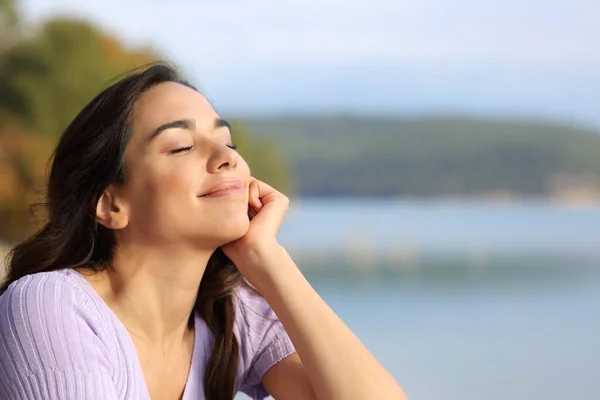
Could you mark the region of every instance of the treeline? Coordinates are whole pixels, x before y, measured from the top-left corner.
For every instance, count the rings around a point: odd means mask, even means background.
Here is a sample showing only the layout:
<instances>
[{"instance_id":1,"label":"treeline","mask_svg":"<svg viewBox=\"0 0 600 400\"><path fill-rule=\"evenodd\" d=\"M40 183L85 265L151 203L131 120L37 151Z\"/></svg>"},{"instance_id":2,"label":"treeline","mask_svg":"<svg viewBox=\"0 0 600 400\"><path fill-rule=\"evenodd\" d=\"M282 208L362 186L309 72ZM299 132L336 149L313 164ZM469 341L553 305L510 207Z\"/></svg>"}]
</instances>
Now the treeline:
<instances>
[{"instance_id":1,"label":"treeline","mask_svg":"<svg viewBox=\"0 0 600 400\"><path fill-rule=\"evenodd\" d=\"M0 0L0 242L18 240L35 229L34 220L29 215L29 205L44 200L44 190L48 161L59 136L76 114L102 89L127 72L161 59L159 52L150 48L128 48L117 38L99 29L87 21L68 18L52 18L35 26L27 25L19 14L14 0ZM285 190L289 190L290 182L288 171L285 167L285 159L276 145L264 137L250 140L238 123L233 135L255 176L268 181ZM43 215L39 215L38 224L43 222Z\"/></svg>"},{"instance_id":2,"label":"treeline","mask_svg":"<svg viewBox=\"0 0 600 400\"><path fill-rule=\"evenodd\" d=\"M600 195L600 136L595 132L567 125L534 122L499 120L482 120L462 118L432 118L280 117L276 118L245 118L243 123L254 131L267 133L283 147L289 156L295 180L297 193L303 196L389 196L412 197L483 197L506 196L521 198L539 198L560 196L570 192Z\"/></svg>"}]
</instances>

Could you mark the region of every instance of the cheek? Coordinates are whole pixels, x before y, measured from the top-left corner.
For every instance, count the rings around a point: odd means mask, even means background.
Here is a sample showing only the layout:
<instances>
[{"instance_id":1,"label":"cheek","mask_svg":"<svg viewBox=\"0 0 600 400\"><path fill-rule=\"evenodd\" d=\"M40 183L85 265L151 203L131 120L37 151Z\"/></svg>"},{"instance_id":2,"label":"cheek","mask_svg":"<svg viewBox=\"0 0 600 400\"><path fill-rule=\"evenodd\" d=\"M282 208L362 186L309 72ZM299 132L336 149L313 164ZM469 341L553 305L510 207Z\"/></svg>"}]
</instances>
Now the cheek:
<instances>
[{"instance_id":1,"label":"cheek","mask_svg":"<svg viewBox=\"0 0 600 400\"><path fill-rule=\"evenodd\" d=\"M194 177L190 169L158 168L154 168L146 167L142 174L139 174L135 183L132 187L132 191L131 195L137 200L136 203L146 210L159 211L155 209L174 203L179 203L189 197L193 197L194 181Z\"/></svg>"}]
</instances>

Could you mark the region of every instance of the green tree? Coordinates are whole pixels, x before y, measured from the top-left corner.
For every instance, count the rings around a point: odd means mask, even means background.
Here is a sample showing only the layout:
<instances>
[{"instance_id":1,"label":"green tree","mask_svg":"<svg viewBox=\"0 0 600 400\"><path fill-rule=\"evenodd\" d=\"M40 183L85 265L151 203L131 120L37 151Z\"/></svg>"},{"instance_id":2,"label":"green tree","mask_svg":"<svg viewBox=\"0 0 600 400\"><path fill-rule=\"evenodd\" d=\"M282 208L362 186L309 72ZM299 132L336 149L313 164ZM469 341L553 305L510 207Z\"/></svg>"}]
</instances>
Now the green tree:
<instances>
[{"instance_id":1,"label":"green tree","mask_svg":"<svg viewBox=\"0 0 600 400\"><path fill-rule=\"evenodd\" d=\"M116 39L100 31L88 22L60 18L51 20L45 23L33 38L21 41L6 54L4 71L0 76L0 87L10 88L0 98L0 107L4 109L4 113L16 117L19 123L36 132L52 137L57 137L82 107L112 79L128 70L153 61L157 55L146 49L127 49Z\"/></svg>"},{"instance_id":2,"label":"green tree","mask_svg":"<svg viewBox=\"0 0 600 400\"><path fill-rule=\"evenodd\" d=\"M15 4L14 0L0 0L0 32L4 32L4 28L5 29L9 27L13 27L17 24L18 18L17 10Z\"/></svg>"},{"instance_id":3,"label":"green tree","mask_svg":"<svg viewBox=\"0 0 600 400\"><path fill-rule=\"evenodd\" d=\"M19 36L18 14L13 0L0 0L0 126L5 123L9 115L4 110L8 104L18 102L15 96L15 92L8 79L7 68L8 50L17 43Z\"/></svg>"}]
</instances>

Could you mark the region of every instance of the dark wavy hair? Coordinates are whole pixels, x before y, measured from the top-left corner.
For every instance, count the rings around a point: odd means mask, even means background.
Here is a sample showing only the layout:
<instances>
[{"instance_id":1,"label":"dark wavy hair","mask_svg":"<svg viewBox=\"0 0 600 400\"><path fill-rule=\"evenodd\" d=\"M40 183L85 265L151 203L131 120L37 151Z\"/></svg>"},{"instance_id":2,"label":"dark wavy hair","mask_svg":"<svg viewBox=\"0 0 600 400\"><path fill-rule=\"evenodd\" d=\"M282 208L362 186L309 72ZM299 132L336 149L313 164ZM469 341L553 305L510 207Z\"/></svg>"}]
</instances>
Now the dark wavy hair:
<instances>
[{"instance_id":1,"label":"dark wavy hair","mask_svg":"<svg viewBox=\"0 0 600 400\"><path fill-rule=\"evenodd\" d=\"M111 184L122 185L127 182L127 169L122 158L131 136L131 117L133 105L142 93L159 84L166 82L176 82L197 90L180 77L173 67L160 63L133 72L104 90L79 113L61 136L52 158L46 201L42 203L47 213L47 222L40 230L13 248L8 257L8 275L0 290L1 295L13 281L30 274L67 268L86 267L99 271L109 268L116 242L114 232L96 223L96 205L103 191ZM239 361L239 346L233 330L235 315L233 300L233 290L242 280L242 275L219 248L210 258L200 285L194 309L188 324L193 327L194 313L198 313L206 322L214 337L214 345L204 379L205 395L207 399L218 400L233 399L235 379Z\"/></svg>"}]
</instances>

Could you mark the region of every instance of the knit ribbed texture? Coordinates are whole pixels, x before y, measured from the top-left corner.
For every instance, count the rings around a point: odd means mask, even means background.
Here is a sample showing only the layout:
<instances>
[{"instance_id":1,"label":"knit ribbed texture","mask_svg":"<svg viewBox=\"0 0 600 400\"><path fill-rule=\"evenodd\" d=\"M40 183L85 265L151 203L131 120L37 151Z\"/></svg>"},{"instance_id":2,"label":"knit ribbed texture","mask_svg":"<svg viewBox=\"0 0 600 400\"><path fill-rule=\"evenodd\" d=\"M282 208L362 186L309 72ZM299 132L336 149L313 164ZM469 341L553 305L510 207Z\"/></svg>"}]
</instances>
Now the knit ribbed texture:
<instances>
[{"instance_id":1,"label":"knit ribbed texture","mask_svg":"<svg viewBox=\"0 0 600 400\"><path fill-rule=\"evenodd\" d=\"M80 273L69 269L29 275L13 283L0 298L0 399L15 400L50 399L83 400L150 399L133 342L126 328ZM235 331L240 347L240 363L236 379L236 390L244 392L254 399L263 399L268 395L261 384L263 375L275 364L295 351L293 346L283 327L265 300L242 284L236 291L236 318ZM212 349L213 338L204 321L196 316L196 335L191 365L183 400L204 399L203 378Z\"/></svg>"}]
</instances>

